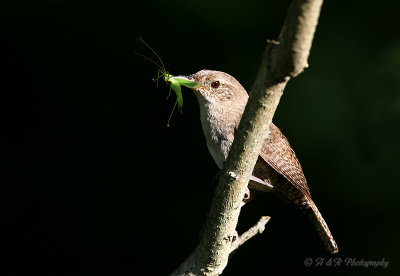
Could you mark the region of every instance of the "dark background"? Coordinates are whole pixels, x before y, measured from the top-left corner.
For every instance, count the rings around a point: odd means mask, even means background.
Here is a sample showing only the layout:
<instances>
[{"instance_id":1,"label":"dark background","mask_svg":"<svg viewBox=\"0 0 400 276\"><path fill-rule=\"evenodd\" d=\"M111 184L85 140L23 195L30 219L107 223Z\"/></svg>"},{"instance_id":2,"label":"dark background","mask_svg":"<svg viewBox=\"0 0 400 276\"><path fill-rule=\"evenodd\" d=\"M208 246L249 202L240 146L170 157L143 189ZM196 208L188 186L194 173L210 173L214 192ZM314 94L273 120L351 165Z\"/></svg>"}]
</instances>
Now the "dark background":
<instances>
[{"instance_id":1,"label":"dark background","mask_svg":"<svg viewBox=\"0 0 400 276\"><path fill-rule=\"evenodd\" d=\"M165 100L168 90L166 84L155 89L156 66L131 53L137 51L155 58L137 39L141 36L157 51L172 74L190 74L205 68L225 71L234 76L249 90L254 79L266 41L277 37L290 1L43 1L2 1L0 8L0 60L1 180L0 219L2 232L0 242L2 275L166 275L174 270L194 248L216 185L211 180L218 170L207 150L199 119L198 103L190 89L184 89L184 114L174 113L169 129L165 125L175 99ZM309 223L296 208L270 195L260 196L243 209L238 227L239 233L252 225L264 214L272 217L264 233L250 240L231 259L223 275L322 275L348 274L391 275L398 273L399 214L400 126L400 64L399 1L325 1L309 60L310 68L289 83L273 120L288 138L300 159L315 202L326 219L340 248L337 258L371 261L389 260L389 268L369 268L341 265L337 267L308 267L303 264L306 257L330 259Z\"/></svg>"}]
</instances>

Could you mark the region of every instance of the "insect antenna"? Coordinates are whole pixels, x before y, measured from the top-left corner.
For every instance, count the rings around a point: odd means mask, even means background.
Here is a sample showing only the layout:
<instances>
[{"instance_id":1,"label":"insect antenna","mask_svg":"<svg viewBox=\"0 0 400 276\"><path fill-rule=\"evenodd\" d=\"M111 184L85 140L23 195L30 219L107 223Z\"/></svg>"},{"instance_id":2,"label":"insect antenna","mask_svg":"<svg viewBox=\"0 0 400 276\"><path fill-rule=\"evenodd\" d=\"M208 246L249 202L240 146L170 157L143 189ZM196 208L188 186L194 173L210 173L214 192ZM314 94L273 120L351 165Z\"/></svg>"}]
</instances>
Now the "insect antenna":
<instances>
[{"instance_id":1,"label":"insect antenna","mask_svg":"<svg viewBox=\"0 0 400 276\"><path fill-rule=\"evenodd\" d=\"M162 68L164 67L161 67L158 63L153 60L142 54L137 52L133 52L133 53L138 55L146 59L156 65L161 71L165 71L166 70Z\"/></svg>"},{"instance_id":2,"label":"insect antenna","mask_svg":"<svg viewBox=\"0 0 400 276\"><path fill-rule=\"evenodd\" d=\"M160 62L162 66L163 67L161 68L164 72L165 70L166 72L165 67L161 59L158 54L154 51L152 47L151 47L141 38L139 38L143 44L145 44L154 54L158 59Z\"/></svg>"}]
</instances>

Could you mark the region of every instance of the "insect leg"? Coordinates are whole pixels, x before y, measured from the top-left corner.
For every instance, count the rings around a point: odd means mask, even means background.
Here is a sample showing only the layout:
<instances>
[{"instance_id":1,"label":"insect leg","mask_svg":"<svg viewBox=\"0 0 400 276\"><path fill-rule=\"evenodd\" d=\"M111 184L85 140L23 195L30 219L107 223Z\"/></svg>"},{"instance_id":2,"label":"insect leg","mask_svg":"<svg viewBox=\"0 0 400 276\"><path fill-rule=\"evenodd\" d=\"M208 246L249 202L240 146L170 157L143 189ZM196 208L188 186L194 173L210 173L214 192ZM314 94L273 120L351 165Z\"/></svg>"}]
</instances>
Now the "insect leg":
<instances>
[{"instance_id":1,"label":"insect leg","mask_svg":"<svg viewBox=\"0 0 400 276\"><path fill-rule=\"evenodd\" d=\"M171 126L170 125L170 121L173 113L175 109L178 102L178 100L176 100L173 108L171 112L167 123L167 127Z\"/></svg>"}]
</instances>

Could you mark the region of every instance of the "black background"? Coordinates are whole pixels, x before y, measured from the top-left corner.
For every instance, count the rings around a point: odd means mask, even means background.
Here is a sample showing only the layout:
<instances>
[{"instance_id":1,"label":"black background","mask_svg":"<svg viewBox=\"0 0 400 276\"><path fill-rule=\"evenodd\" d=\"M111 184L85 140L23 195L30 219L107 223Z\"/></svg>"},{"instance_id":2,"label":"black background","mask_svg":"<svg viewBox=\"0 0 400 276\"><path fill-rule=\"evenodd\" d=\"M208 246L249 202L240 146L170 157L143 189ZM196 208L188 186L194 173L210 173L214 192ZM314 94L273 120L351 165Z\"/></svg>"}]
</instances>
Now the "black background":
<instances>
[{"instance_id":1,"label":"black background","mask_svg":"<svg viewBox=\"0 0 400 276\"><path fill-rule=\"evenodd\" d=\"M153 56L137 39L141 36L157 51L172 74L190 74L202 69L222 70L235 76L248 90L254 78L266 41L277 37L290 1L62 1L2 1L0 8L0 52L1 190L1 269L9 275L166 275L174 270L194 248L216 185L211 180L218 170L207 150L199 119L198 103L190 89L184 89L184 114L174 113L169 129L166 124L174 100L165 101L169 87L162 85L156 89L152 79L157 73L157 67L132 53L136 51ZM263 234L252 239L231 258L223 275L322 275L348 274L395 275L398 270L399 197L400 112L400 70L399 1L327 1L324 5L309 60L310 68L289 83L273 120L288 138L300 159L315 202L326 219L339 245L342 264L336 267L304 266L305 258L330 258L309 223L296 208L270 195L261 195L243 209L238 228L239 233L252 225L264 214L272 217ZM369 261L390 261L388 269L345 266L345 258Z\"/></svg>"}]
</instances>

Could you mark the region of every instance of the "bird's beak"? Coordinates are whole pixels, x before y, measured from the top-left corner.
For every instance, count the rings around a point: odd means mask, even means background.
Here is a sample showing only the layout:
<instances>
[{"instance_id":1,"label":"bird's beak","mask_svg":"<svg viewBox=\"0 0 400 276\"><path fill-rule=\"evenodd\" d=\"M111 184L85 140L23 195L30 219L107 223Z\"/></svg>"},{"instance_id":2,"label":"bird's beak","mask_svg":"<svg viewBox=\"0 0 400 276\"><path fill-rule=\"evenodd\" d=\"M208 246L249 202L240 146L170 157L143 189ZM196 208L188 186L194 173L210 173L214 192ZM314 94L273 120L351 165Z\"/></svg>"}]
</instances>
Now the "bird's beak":
<instances>
[{"instance_id":1,"label":"bird's beak","mask_svg":"<svg viewBox=\"0 0 400 276\"><path fill-rule=\"evenodd\" d=\"M195 89L200 87L203 86L195 81L194 80L192 76L176 76L174 77L169 78L171 79L175 79L179 81L179 84L185 86L189 88Z\"/></svg>"}]
</instances>

